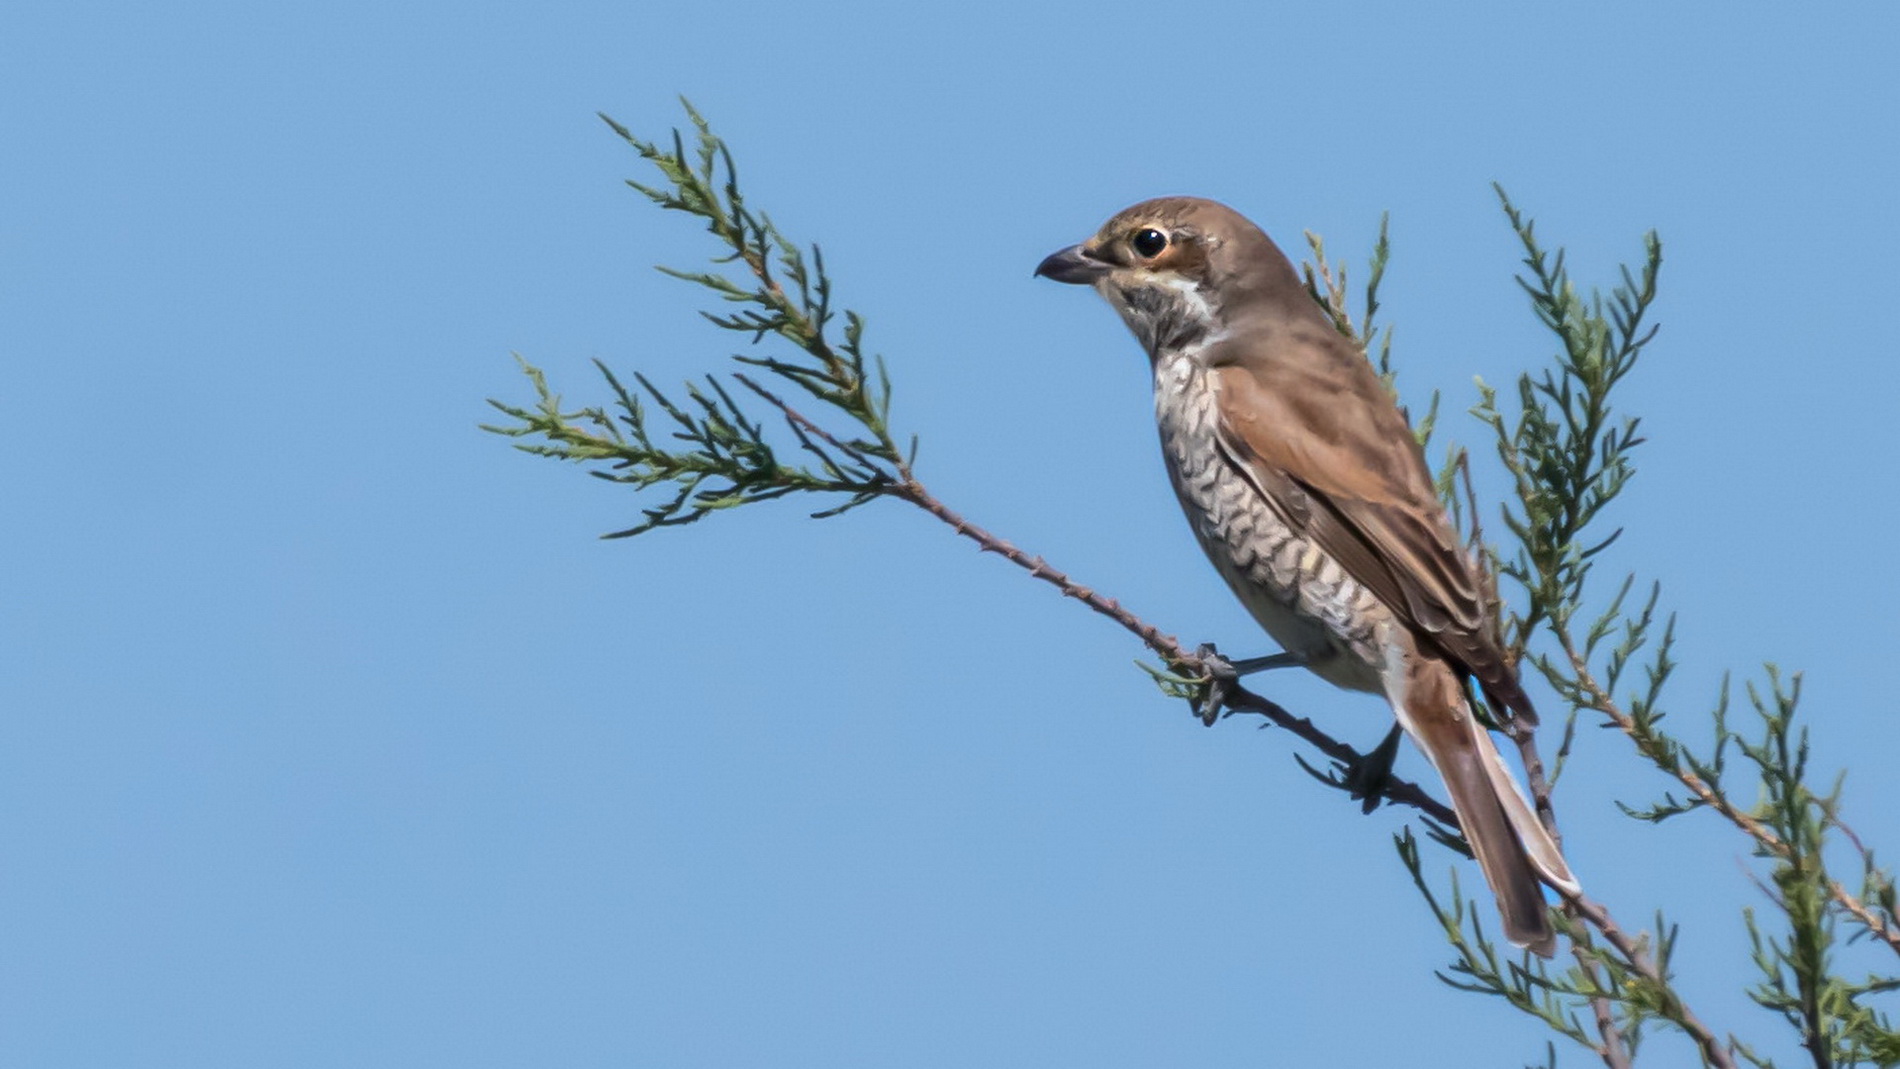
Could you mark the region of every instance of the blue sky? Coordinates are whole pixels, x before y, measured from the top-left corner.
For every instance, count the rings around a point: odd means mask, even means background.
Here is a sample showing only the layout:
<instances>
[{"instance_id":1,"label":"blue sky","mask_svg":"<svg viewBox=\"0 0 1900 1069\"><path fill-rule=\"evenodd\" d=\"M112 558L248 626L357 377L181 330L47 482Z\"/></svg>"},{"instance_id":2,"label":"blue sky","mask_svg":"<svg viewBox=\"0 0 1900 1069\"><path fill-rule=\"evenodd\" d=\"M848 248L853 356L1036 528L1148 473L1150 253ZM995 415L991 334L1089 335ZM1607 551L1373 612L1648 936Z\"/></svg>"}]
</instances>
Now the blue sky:
<instances>
[{"instance_id":1,"label":"blue sky","mask_svg":"<svg viewBox=\"0 0 1900 1069\"><path fill-rule=\"evenodd\" d=\"M1287 739L1234 721L1206 731L1147 685L1125 635L896 505L817 524L781 503L622 543L594 539L637 516L629 495L479 433L486 397L525 398L510 352L540 363L573 399L593 398L592 359L672 382L719 366L729 349L652 263L695 264L701 236L619 185L641 169L593 113L662 135L688 94L735 146L750 193L792 234L817 240L896 378L895 420L923 438L920 472L945 500L1190 640L1263 647L1193 545L1164 484L1138 350L1099 301L1029 277L1035 262L1133 200L1182 191L1226 199L1292 247L1306 228L1357 260L1389 210L1396 253L1385 293L1408 397L1443 389L1454 410L1549 352L1511 280L1517 254L1487 184L1501 180L1588 280L1608 281L1651 226L1666 240L1661 339L1626 396L1650 433L1610 566L1660 578L1683 627L1676 715L1695 725L1721 673L1771 659L1805 671L1819 767L1849 766L1848 816L1891 855L1900 785L1880 770L1900 745L1883 679L1895 647L1892 257L1900 227L1893 5L1256 5L641 5L319 5L25 4L0 40L0 339L10 360L0 551L0 1063L24 1066L998 1066L1517 1065L1542 1055L1539 1031L1430 978L1445 956L1390 849L1402 812L1362 817L1292 765ZM1772 1036L1771 1020L1739 998L1743 843L1706 822L1648 830L1614 812L1654 793L1615 737L1588 731L1563 802L1571 854L1589 889L1635 926L1660 906L1685 926L1677 964L1716 1028ZM1379 702L1278 675L1272 695L1367 744L1386 724Z\"/></svg>"}]
</instances>

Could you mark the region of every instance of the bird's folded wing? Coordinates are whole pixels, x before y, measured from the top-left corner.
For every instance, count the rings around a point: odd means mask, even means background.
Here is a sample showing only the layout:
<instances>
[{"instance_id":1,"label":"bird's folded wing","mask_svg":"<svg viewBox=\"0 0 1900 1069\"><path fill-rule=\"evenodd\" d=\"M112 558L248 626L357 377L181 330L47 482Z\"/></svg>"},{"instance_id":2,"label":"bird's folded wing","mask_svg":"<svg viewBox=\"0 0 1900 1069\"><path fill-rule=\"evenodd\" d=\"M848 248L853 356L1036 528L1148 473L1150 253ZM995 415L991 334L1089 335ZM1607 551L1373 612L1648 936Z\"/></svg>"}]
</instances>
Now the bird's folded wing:
<instances>
[{"instance_id":1,"label":"bird's folded wing","mask_svg":"<svg viewBox=\"0 0 1900 1069\"><path fill-rule=\"evenodd\" d=\"M1308 346L1301 359L1275 358L1218 361L1222 447L1268 502L1401 617L1470 671L1488 692L1523 715L1534 716L1501 649L1479 572L1449 523L1413 434L1368 363L1336 336L1294 331L1276 337L1277 346Z\"/></svg>"}]
</instances>

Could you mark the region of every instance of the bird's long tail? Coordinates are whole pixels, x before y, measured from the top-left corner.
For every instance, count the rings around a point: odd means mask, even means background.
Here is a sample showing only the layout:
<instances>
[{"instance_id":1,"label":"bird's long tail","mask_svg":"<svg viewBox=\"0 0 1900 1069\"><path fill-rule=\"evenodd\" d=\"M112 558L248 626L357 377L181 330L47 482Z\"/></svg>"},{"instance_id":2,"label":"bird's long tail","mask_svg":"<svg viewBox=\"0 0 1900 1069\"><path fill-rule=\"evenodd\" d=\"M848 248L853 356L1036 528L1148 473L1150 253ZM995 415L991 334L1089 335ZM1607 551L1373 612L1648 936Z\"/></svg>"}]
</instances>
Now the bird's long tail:
<instances>
[{"instance_id":1,"label":"bird's long tail","mask_svg":"<svg viewBox=\"0 0 1900 1069\"><path fill-rule=\"evenodd\" d=\"M1408 657L1403 692L1391 696L1399 722L1440 773L1467 840L1498 903L1505 935L1511 942L1549 958L1555 951L1555 939L1539 879L1574 893L1579 888L1559 848L1528 804L1490 736L1473 714L1451 668L1433 657Z\"/></svg>"}]
</instances>

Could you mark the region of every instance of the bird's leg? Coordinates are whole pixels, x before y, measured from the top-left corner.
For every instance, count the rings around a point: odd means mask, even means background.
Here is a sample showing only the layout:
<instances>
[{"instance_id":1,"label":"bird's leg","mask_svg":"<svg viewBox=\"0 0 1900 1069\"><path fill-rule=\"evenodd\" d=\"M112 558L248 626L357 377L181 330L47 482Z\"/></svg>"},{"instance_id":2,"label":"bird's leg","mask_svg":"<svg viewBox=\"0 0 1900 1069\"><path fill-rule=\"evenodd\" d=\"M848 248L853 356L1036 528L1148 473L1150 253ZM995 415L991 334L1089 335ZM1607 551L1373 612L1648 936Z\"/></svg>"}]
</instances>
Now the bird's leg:
<instances>
[{"instance_id":1,"label":"bird's leg","mask_svg":"<svg viewBox=\"0 0 1900 1069\"><path fill-rule=\"evenodd\" d=\"M1289 667L1303 667L1308 662L1302 656L1288 652L1280 653L1228 662L1236 675L1243 676L1257 672ZM1212 644L1202 647L1204 651L1212 652Z\"/></svg>"},{"instance_id":2,"label":"bird's leg","mask_svg":"<svg viewBox=\"0 0 1900 1069\"><path fill-rule=\"evenodd\" d=\"M1371 751L1363 755L1351 765L1344 780L1349 796L1362 802L1362 812L1369 814L1380 805L1394 764L1401 733L1401 727L1395 723L1382 742Z\"/></svg>"},{"instance_id":3,"label":"bird's leg","mask_svg":"<svg viewBox=\"0 0 1900 1069\"><path fill-rule=\"evenodd\" d=\"M1221 714L1229 694L1242 676L1276 668L1302 666L1306 663L1303 658L1287 652L1239 660L1230 660L1218 652L1214 644L1205 642L1195 653L1209 671L1205 686L1197 699L1190 699L1191 710L1210 727Z\"/></svg>"}]
</instances>

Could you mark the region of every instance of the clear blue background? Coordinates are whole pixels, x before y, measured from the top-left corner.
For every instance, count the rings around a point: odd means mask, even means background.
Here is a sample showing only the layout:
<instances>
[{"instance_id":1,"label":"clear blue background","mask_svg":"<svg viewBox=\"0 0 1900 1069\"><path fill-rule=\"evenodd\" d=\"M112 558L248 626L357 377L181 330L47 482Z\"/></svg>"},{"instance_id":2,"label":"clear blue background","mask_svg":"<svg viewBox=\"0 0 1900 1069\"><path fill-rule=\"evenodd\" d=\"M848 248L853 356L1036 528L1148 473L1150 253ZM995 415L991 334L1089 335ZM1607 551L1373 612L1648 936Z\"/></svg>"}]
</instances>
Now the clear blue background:
<instances>
[{"instance_id":1,"label":"clear blue background","mask_svg":"<svg viewBox=\"0 0 1900 1069\"><path fill-rule=\"evenodd\" d=\"M1900 850L1890 678L1895 655L1893 249L1900 234L1895 5L1196 5L372 4L16 4L0 37L0 333L9 438L0 458L0 1063L15 1066L1000 1066L1517 1065L1542 1055L1538 1028L1432 980L1446 953L1390 849L1403 812L1363 817L1291 764L1289 739L1233 721L1205 731L1145 682L1128 636L896 505L817 524L783 503L624 543L593 539L637 517L631 496L477 432L485 397L527 398L509 352L542 364L573 400L596 398L591 358L672 382L719 366L730 348L651 263L695 264L706 243L618 184L643 170L592 113L663 136L687 93L734 144L753 197L793 234L817 240L897 378L896 420L922 435L921 473L946 500L1188 639L1265 648L1194 548L1163 483L1139 351L1092 296L1030 279L1036 260L1137 198L1184 191L1227 199L1293 247L1307 228L1358 262L1388 209L1397 253L1386 290L1408 397L1445 389L1451 411L1549 353L1511 279L1517 254L1487 184L1502 180L1588 280L1608 281L1651 226L1667 241L1661 340L1625 397L1652 437L1616 518L1632 528L1606 567L1662 577L1683 622L1677 722L1693 733L1722 672L1772 658L1806 671L1820 769L1849 765L1848 814L1872 842ZM1591 890L1637 927L1659 906L1684 923L1678 967L1710 1023L1761 1038L1777 1026L1741 999L1745 843L1703 819L1651 831L1614 814L1656 792L1616 736L1587 731L1563 803L1572 856ZM1384 730L1380 703L1281 674L1270 693L1362 744ZM1655 1064L1689 1064L1680 1041L1662 1039Z\"/></svg>"}]
</instances>

